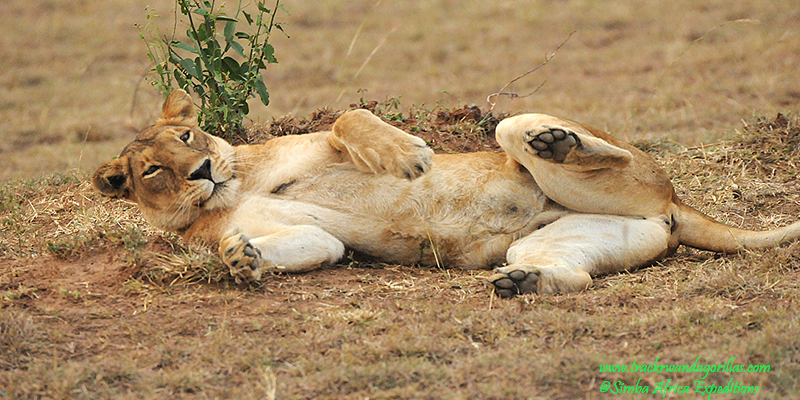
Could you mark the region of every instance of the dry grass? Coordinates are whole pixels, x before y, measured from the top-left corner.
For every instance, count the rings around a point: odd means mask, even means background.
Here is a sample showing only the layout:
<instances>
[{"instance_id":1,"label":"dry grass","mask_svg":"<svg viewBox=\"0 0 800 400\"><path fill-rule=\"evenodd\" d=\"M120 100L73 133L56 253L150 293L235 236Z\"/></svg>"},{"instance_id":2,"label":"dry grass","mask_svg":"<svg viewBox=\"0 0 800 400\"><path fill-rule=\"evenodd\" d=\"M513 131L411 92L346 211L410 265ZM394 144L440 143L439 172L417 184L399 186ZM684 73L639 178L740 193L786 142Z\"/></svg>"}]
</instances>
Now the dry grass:
<instances>
[{"instance_id":1,"label":"dry grass","mask_svg":"<svg viewBox=\"0 0 800 400\"><path fill-rule=\"evenodd\" d=\"M455 108L472 103L485 108L487 96L537 64L572 32L576 32L547 66L513 85L510 90L524 95L546 80L538 94L521 100L500 99L496 112L539 111L573 118L608 130L625 139L669 138L687 146L715 142L738 125L738 119L797 110L796 67L800 62L799 8L795 2L691 0L666 2L630 1L479 1L394 2L370 0L333 0L322 3L285 1L289 15L280 16L290 37L274 36L279 64L271 65L266 78L273 102L267 109L253 103L253 117L261 122L289 114L306 115L322 106L340 110L364 97L381 101L399 95L404 107L414 106ZM92 0L65 3L49 0L9 1L0 17L0 59L4 59L0 98L0 179L64 172L75 167L86 172L115 155L137 130L152 122L160 101L142 78L149 66L145 46L133 25L145 23L145 3L115 3ZM171 0L155 0L147 3L162 17L157 24L164 34L170 30Z\"/></svg>"},{"instance_id":2,"label":"dry grass","mask_svg":"<svg viewBox=\"0 0 800 400\"><path fill-rule=\"evenodd\" d=\"M483 273L374 264L355 255L343 265L305 275L271 277L257 287L236 286L210 250L149 228L130 204L98 199L85 180L86 174L117 153L137 129L153 121L159 100L141 79L149 64L133 23L144 22L144 5L96 1L11 0L0 14L0 86L0 320L0 398L465 398L598 398L603 380L653 385L665 380L692 385L695 374L598 373L599 364L662 363L666 364L721 363L734 356L739 364L770 364L771 372L752 374L714 373L706 383L760 385L759 398L797 398L800 394L799 245L722 257L685 248L653 268L600 278L589 292L557 296L525 296L505 302L491 297L482 284ZM716 218L746 228L767 228L795 221L799 212L796 66L800 63L797 4L764 0L645 2L608 1L404 2L332 0L324 3L288 1L284 24L292 39L275 37L278 60L266 76L273 103L267 110L253 106L256 123L248 141L324 127L337 112L324 110L306 119L285 114L306 115L323 106L338 111L364 98L388 101L369 104L393 123L426 138L439 152L492 149L492 122L476 125L486 115L462 104L485 106L486 96L539 63L573 31L578 31L545 67L509 88L523 95L547 80L536 96L516 100L501 98L494 115L535 110L570 117L608 130L645 148L669 171L682 198ZM169 16L171 0L150 1L158 14ZM756 119L781 112L790 117Z\"/></svg>"},{"instance_id":3,"label":"dry grass","mask_svg":"<svg viewBox=\"0 0 800 400\"><path fill-rule=\"evenodd\" d=\"M600 364L694 364L720 364L735 356L737 364L771 365L770 373L710 373L705 383L726 385L731 380L760 387L758 398L796 398L800 392L800 298L800 245L722 257L686 248L651 269L598 278L593 289L583 293L553 296L528 296L502 301L492 297L482 283L486 273L383 265L353 254L343 265L308 274L271 276L259 286L236 286L207 249L149 229L130 204L97 199L81 176L54 176L44 179L10 181L0 187L0 250L0 394L15 398L411 398L550 398L563 399L604 397L599 388L605 380L653 386L667 379L688 386L700 378L692 373L599 373ZM667 168L683 197L708 213L733 224L753 228L777 226L796 219L800 207L797 202L798 117L754 119L728 142L688 149L664 140L639 143ZM484 132L468 121L469 109L429 114L415 123L394 111L388 114L400 125L424 135ZM306 127L323 119L318 116L299 121L279 121L263 135Z\"/></svg>"}]
</instances>

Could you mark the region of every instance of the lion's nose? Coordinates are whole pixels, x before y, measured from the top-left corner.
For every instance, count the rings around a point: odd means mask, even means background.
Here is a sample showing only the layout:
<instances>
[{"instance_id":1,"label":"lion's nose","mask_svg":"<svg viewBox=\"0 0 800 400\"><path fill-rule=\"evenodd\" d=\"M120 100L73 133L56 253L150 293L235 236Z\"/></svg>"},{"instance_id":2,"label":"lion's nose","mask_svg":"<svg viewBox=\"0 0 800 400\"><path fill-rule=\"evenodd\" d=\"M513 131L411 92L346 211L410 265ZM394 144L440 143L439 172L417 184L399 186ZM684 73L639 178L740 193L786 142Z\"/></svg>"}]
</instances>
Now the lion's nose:
<instances>
[{"instance_id":1,"label":"lion's nose","mask_svg":"<svg viewBox=\"0 0 800 400\"><path fill-rule=\"evenodd\" d=\"M202 165L193 172L191 174L188 179L193 180L206 179L213 182L211 171L211 164L210 159L206 159Z\"/></svg>"}]
</instances>

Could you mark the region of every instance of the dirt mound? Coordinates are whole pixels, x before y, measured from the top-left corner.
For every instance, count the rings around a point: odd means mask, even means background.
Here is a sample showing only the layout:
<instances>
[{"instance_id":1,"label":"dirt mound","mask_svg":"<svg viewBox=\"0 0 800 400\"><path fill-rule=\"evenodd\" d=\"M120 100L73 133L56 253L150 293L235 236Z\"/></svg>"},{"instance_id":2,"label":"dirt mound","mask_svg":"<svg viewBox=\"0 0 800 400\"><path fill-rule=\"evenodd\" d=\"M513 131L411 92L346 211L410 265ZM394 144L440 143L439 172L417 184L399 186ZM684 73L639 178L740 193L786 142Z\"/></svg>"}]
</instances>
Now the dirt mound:
<instances>
[{"instance_id":1,"label":"dirt mound","mask_svg":"<svg viewBox=\"0 0 800 400\"><path fill-rule=\"evenodd\" d=\"M351 109L366 109L379 116L386 122L407 132L423 138L436 153L459 153L479 151L501 151L494 137L495 127L506 115L495 116L473 105L454 109L439 108L435 110L412 108L405 114L399 111L397 105L390 102L366 101L349 105ZM255 125L249 128L237 144L248 143L253 144L262 143L275 137L329 130L338 117L346 111L332 110L325 108L314 111L309 117L287 116L275 119L268 123Z\"/></svg>"},{"instance_id":2,"label":"dirt mound","mask_svg":"<svg viewBox=\"0 0 800 400\"><path fill-rule=\"evenodd\" d=\"M289 115L280 118L274 119L268 124L262 124L251 127L247 130L243 143L252 144L259 144L276 137L309 133L331 129L332 125L343 112L331 110L327 108L315 110L308 118L299 118Z\"/></svg>"}]
</instances>

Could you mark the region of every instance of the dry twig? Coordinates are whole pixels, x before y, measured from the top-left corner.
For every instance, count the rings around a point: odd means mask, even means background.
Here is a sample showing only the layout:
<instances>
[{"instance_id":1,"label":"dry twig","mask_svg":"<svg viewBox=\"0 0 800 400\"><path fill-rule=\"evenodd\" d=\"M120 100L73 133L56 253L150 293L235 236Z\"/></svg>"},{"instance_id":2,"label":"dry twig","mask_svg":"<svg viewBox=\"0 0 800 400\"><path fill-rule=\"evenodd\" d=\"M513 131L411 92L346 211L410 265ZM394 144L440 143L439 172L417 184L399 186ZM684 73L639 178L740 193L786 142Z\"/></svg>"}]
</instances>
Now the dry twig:
<instances>
[{"instance_id":1,"label":"dry twig","mask_svg":"<svg viewBox=\"0 0 800 400\"><path fill-rule=\"evenodd\" d=\"M532 69L515 78L510 81L497 92L487 96L487 101L490 105L489 113L492 112L496 105L498 96L508 96L511 98L523 98L531 96L539 90L543 86L546 81L544 81L533 91L527 95L521 96L512 92L505 92L506 89L512 84L518 80L536 71L546 65L549 61L553 59L562 46L567 42L576 31L572 31L564 41L562 41L550 55L546 57L545 61Z\"/></svg>"}]
</instances>

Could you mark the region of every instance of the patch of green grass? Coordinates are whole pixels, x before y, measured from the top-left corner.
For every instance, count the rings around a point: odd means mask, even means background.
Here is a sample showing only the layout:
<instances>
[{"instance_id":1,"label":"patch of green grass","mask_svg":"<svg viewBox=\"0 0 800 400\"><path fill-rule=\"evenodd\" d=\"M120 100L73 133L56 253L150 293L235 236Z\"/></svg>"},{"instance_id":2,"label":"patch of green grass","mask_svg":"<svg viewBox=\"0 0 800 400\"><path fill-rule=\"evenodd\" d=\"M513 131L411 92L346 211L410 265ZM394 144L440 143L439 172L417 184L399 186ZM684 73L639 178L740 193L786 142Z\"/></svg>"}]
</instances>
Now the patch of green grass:
<instances>
[{"instance_id":1,"label":"patch of green grass","mask_svg":"<svg viewBox=\"0 0 800 400\"><path fill-rule=\"evenodd\" d=\"M74 257L82 253L82 248L86 246L88 240L84 237L71 237L64 239L59 239L55 241L48 241L46 244L47 251L49 252L58 258L67 259Z\"/></svg>"}]
</instances>

